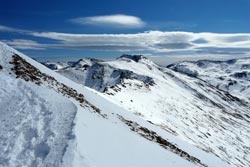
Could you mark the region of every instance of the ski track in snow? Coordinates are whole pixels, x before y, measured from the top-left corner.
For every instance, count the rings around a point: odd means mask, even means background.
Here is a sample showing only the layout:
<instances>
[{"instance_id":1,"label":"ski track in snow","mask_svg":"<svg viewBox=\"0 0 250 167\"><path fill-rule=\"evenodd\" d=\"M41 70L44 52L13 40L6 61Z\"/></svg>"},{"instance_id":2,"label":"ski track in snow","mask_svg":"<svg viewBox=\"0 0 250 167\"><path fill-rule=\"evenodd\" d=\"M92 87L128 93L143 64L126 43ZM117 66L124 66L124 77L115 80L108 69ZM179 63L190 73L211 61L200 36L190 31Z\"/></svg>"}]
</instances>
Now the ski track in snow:
<instances>
[{"instance_id":1,"label":"ski track in snow","mask_svg":"<svg viewBox=\"0 0 250 167\"><path fill-rule=\"evenodd\" d=\"M76 112L76 108L73 103L59 96L56 96L54 92L37 86L31 83L29 83L31 87L27 87L22 80L9 80L0 79L0 104L1 108L0 113L0 125L1 129L0 138L0 150L3 150L0 153L0 166L4 167L9 166L53 166L60 166L63 155L67 146L67 142L71 137L71 131L73 122ZM8 89L2 89L4 84L8 86ZM60 103L67 104L60 108ZM2 75L0 75L1 78L6 78ZM35 92L39 91L39 95Z\"/></svg>"}]
</instances>

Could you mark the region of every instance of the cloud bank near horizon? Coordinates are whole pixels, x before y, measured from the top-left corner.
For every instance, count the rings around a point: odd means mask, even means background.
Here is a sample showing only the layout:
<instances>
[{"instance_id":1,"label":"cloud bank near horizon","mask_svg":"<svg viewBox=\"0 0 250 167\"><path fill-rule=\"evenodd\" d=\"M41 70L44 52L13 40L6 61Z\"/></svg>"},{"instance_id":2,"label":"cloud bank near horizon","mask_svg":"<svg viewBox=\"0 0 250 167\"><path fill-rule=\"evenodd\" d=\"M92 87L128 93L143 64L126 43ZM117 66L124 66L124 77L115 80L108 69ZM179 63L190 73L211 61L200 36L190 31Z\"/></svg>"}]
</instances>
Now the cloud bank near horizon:
<instances>
[{"instance_id":1,"label":"cloud bank near horizon","mask_svg":"<svg viewBox=\"0 0 250 167\"><path fill-rule=\"evenodd\" d=\"M53 44L45 43L40 43L36 41L28 39L21 39L1 40L17 49L31 49L35 50L48 49L69 49L88 50L107 51L130 52L148 52L154 54L175 54L186 53L207 54L227 55L240 54L242 55L250 53L250 33L223 34L215 33L209 33L177 32L155 31L146 31L141 33L127 34L73 34L69 33L47 32L38 32L14 28L0 25L0 31L11 33L9 32L24 34L27 36L31 36L39 39L42 38L53 40Z\"/></svg>"}]
</instances>

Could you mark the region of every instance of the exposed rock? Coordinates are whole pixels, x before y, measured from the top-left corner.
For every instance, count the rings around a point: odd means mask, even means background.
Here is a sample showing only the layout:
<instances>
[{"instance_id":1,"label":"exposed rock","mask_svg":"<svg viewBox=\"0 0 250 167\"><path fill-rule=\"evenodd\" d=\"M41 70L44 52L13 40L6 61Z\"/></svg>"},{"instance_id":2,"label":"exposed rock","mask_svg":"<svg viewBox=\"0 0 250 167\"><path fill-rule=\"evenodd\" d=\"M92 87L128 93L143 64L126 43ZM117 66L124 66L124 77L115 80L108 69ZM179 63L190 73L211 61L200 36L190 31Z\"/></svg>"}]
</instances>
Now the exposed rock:
<instances>
[{"instance_id":1,"label":"exposed rock","mask_svg":"<svg viewBox=\"0 0 250 167\"><path fill-rule=\"evenodd\" d=\"M96 113L100 114L101 116L106 117L105 115L101 114L100 109L99 109L90 103L85 99L83 94L78 93L75 89L67 87L64 83L60 83L52 77L47 75L48 74L43 73L38 69L33 66L18 55L13 55L13 61L9 63L14 65L13 66L12 70L15 74L17 78L19 78L23 79L28 82L28 81L33 82L38 85L45 84L43 85L48 85L56 91L64 95L65 96L70 97L74 99L84 106L85 105L92 107Z\"/></svg>"},{"instance_id":2,"label":"exposed rock","mask_svg":"<svg viewBox=\"0 0 250 167\"><path fill-rule=\"evenodd\" d=\"M136 62L138 62L143 59L147 59L145 56L141 55L131 55L123 54L123 55L118 58L118 59L123 58L131 59L132 60Z\"/></svg>"},{"instance_id":3,"label":"exposed rock","mask_svg":"<svg viewBox=\"0 0 250 167\"><path fill-rule=\"evenodd\" d=\"M201 166L205 167L208 165L203 164L199 159L189 154L185 151L184 151L177 146L173 144L167 140L158 135L157 133L139 125L138 123L128 120L123 117L119 115L118 114L118 118L128 126L129 126L131 130L137 133L148 140L153 141L157 143L162 147L176 154L185 159Z\"/></svg>"}]
</instances>

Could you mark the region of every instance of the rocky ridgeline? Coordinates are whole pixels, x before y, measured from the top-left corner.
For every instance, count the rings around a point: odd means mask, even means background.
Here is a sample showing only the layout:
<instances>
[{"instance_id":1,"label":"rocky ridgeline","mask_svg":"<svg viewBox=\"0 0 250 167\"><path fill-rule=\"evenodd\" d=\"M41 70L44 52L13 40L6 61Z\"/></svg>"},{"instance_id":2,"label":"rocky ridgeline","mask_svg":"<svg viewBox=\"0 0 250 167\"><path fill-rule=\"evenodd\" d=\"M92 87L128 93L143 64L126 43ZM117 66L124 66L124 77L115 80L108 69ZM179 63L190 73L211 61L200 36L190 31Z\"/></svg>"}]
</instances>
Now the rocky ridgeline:
<instances>
[{"instance_id":1,"label":"rocky ridgeline","mask_svg":"<svg viewBox=\"0 0 250 167\"><path fill-rule=\"evenodd\" d=\"M157 143L162 147L172 152L189 161L204 167L208 166L204 164L199 159L191 155L179 148L175 145L158 135L157 133L139 125L138 123L128 120L123 117L119 115L118 114L118 118L128 126L129 126L131 130L137 133L143 137L150 141L153 141Z\"/></svg>"},{"instance_id":2,"label":"rocky ridgeline","mask_svg":"<svg viewBox=\"0 0 250 167\"><path fill-rule=\"evenodd\" d=\"M99 109L90 103L85 99L83 94L79 93L74 89L69 87L64 84L59 82L53 77L46 75L48 74L43 73L38 69L33 66L21 57L19 55L15 54L13 57L12 61L9 63L13 65L14 66L10 69L15 73L16 77L16 78L20 78L23 79L28 82L32 82L38 85L46 85L52 88L56 91L60 93L65 96L70 97L74 99L79 102L82 106L86 106L90 107L97 113L105 117L105 116L101 114L100 109Z\"/></svg>"},{"instance_id":3,"label":"rocky ridgeline","mask_svg":"<svg viewBox=\"0 0 250 167\"><path fill-rule=\"evenodd\" d=\"M137 74L131 71L122 69L116 69L112 67L106 65L100 64L94 64L94 65L88 68L88 80L90 80L90 82L88 82L87 81L86 86L91 87L96 86L97 83L99 86L97 89L98 91L103 92L109 88L112 88L118 85L122 85L123 87L125 86L125 82L124 81L129 79L132 80L137 80L142 82L143 84L144 82L145 87L152 86L155 84L154 80L150 77ZM109 83L109 81L110 77L111 79ZM110 70L105 70L108 69Z\"/></svg>"},{"instance_id":4,"label":"rocky ridgeline","mask_svg":"<svg viewBox=\"0 0 250 167\"><path fill-rule=\"evenodd\" d=\"M107 64L101 60L95 59L81 59L75 62L66 62L62 68L58 70L58 63L49 62L43 64L49 68L56 71L62 75L63 75L78 83L84 84L84 85L96 90L100 92L105 92L109 89L115 88L120 86L125 87L127 86L125 80L136 80L141 82L143 86L147 88L151 86L155 85L155 81L150 77L143 75L138 74L132 71L124 69L115 68ZM123 55L118 59L123 59L126 61L135 61L137 62L142 59L146 59L146 57L139 55ZM117 88L115 91L119 91Z\"/></svg>"},{"instance_id":5,"label":"rocky ridgeline","mask_svg":"<svg viewBox=\"0 0 250 167\"><path fill-rule=\"evenodd\" d=\"M132 60L136 62L140 62L139 61L144 59L144 60L148 59L144 56L142 55L132 55L124 54L117 59L123 59L124 58Z\"/></svg>"}]
</instances>

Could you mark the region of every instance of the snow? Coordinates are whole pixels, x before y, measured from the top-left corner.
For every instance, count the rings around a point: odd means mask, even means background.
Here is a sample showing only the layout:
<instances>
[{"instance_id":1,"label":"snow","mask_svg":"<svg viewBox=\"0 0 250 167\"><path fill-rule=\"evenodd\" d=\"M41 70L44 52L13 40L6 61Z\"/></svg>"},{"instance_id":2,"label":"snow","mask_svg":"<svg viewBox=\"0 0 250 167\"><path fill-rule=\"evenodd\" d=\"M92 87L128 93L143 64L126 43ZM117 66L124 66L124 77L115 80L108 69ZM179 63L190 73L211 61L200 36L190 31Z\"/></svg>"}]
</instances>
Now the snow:
<instances>
[{"instance_id":1,"label":"snow","mask_svg":"<svg viewBox=\"0 0 250 167\"><path fill-rule=\"evenodd\" d=\"M249 105L241 101L235 99L224 92L199 79L180 74L166 68L159 67L149 60L143 59L138 62L132 61L129 59L124 58L113 61L99 63L105 70L110 68L115 69L132 71L136 75L146 76L152 78L156 84L147 87L143 81L136 79L125 78L121 84L114 84L119 92L110 87L101 95L93 90L89 89L100 97L104 96L110 101L136 115L155 124L166 133L171 134L171 137L176 136L172 142L177 143L176 140L180 139L199 148L208 152L209 154L217 156L234 166L243 166L250 165L249 159L250 151L247 145L250 143L249 128ZM87 85L88 79L92 75L86 76L88 70L78 71L77 78L75 77L76 71L74 68L68 68L65 76L79 83ZM86 90L85 94L87 99L100 108L104 108L108 106L100 106L100 99L88 94ZM100 76L105 80L113 82L109 71ZM117 112L113 110L113 105L106 110ZM193 148L187 151L196 155L197 152L192 152ZM58 72L64 75L64 69ZM109 85L102 84L104 87ZM91 87L97 90L99 90L95 87ZM210 158L207 158L211 164ZM126 111L121 113L127 113ZM200 157L197 153L197 157Z\"/></svg>"},{"instance_id":2,"label":"snow","mask_svg":"<svg viewBox=\"0 0 250 167\"><path fill-rule=\"evenodd\" d=\"M113 123L108 120L103 119L94 117L92 114L85 112L78 112L76 127L75 128L77 136L76 137L76 142L75 146L77 146L75 151L83 157L88 157L87 160L92 166L116 166L125 167L129 166L134 167L139 166L150 167L155 165L160 166L192 166L196 166L189 162L185 162L182 158L173 153L166 151L160 147L149 141L145 141L145 139L140 137L136 134L131 133L126 126L122 126L120 122L113 122ZM77 166L79 162L80 157L76 157L73 162L73 166Z\"/></svg>"},{"instance_id":3,"label":"snow","mask_svg":"<svg viewBox=\"0 0 250 167\"><path fill-rule=\"evenodd\" d=\"M0 109L1 115L0 128L0 166L58 166L77 167L84 166L97 167L101 166L118 167L129 166L134 167L145 166L200 166L200 165L187 160L172 151L164 149L161 145L153 141L149 141L130 129L127 125L118 118L119 115L155 132L163 138L185 151L199 159L208 166L214 167L218 166L223 167L230 166L215 156L205 152L183 141L179 138L157 126L151 124L137 116L129 112L119 105L114 104L110 97L76 83L48 69L44 66L13 49L1 43L0 44L0 64L3 68L0 72ZM74 99L69 97L64 96L56 91L52 85L46 84L38 85L30 81L27 82L15 76L11 69L13 64L9 64L14 53L20 56L33 66L37 68L42 72L54 78L67 86L75 89L79 93L83 94L85 99L100 109L101 115L95 112L93 108L87 105L83 105Z\"/></svg>"},{"instance_id":4,"label":"snow","mask_svg":"<svg viewBox=\"0 0 250 167\"><path fill-rule=\"evenodd\" d=\"M198 74L194 77L197 77L208 82L213 85L221 89L229 92L233 95L237 97L245 100L249 102L250 96L250 86L249 88L250 82L250 58L243 58L239 59L235 59L226 61L216 61L202 60L195 62L183 62L171 65L170 64L170 68L176 71L181 72L185 74L195 73Z\"/></svg>"},{"instance_id":5,"label":"snow","mask_svg":"<svg viewBox=\"0 0 250 167\"><path fill-rule=\"evenodd\" d=\"M0 113L1 114L0 121L1 130L0 137L1 138L0 143L0 166L60 166L61 162L60 161L67 146L67 142L70 138L70 134L72 130L72 125L76 112L76 107L67 99L59 95L54 92L43 87L36 86L18 79L8 77L4 74L0 73L1 80L0 81L0 104L1 108Z\"/></svg>"},{"instance_id":6,"label":"snow","mask_svg":"<svg viewBox=\"0 0 250 167\"><path fill-rule=\"evenodd\" d=\"M178 146L201 159L201 161L209 166L229 166L217 158L198 149L180 140L171 134L145 121L116 105L103 95L93 90L86 88L63 77L31 59L1 43L0 44L0 65L4 67L0 72L0 94L1 120L0 124L1 128L0 157L0 166L71 166L75 167L82 166L133 166L197 166L197 164L192 163L172 152L163 148L155 142L149 141L132 131L122 122L118 119L117 114L134 121L150 129L155 131L164 138L169 140ZM21 79L17 79L11 70L12 66L10 62L14 53L18 54L28 62L46 74L54 77L58 81L75 89L80 93L83 93L85 98L97 107L100 108L102 113L108 115L104 118L94 112L93 109L87 106L83 106L73 99L63 96L54 90L52 85L38 85L32 82L27 82Z\"/></svg>"},{"instance_id":7,"label":"snow","mask_svg":"<svg viewBox=\"0 0 250 167\"><path fill-rule=\"evenodd\" d=\"M133 120L157 132L172 142L177 144L179 147L200 158L204 163L214 167L218 166L230 166L216 158L187 144L176 137L164 131L159 128L147 123L133 115L129 114L123 109L117 106L107 105L107 101L101 98L97 98L99 106L109 110L106 114L115 113L110 115L108 120L100 117L97 117L89 112L77 112L75 132L76 136L75 144L73 142L66 155L70 155L72 152L76 153L72 166L76 166L84 159L93 166L119 166L123 167L130 166L145 166L145 167L154 165L157 166L194 166L194 164L185 162L185 161L171 152L165 150L151 142L148 141L134 133L128 130L128 128L117 119L115 112L120 114L131 120Z\"/></svg>"}]
</instances>

